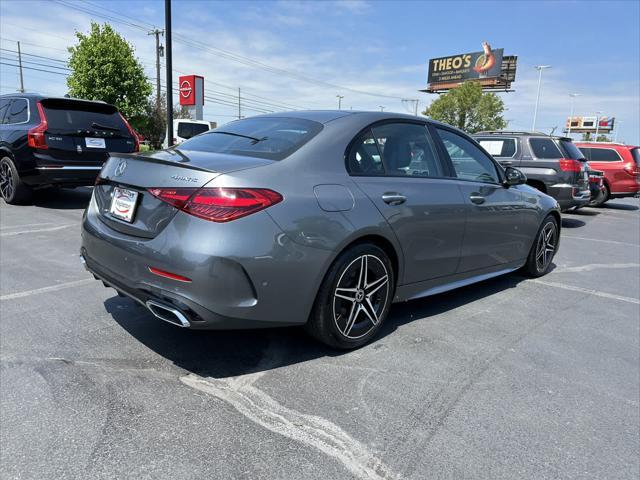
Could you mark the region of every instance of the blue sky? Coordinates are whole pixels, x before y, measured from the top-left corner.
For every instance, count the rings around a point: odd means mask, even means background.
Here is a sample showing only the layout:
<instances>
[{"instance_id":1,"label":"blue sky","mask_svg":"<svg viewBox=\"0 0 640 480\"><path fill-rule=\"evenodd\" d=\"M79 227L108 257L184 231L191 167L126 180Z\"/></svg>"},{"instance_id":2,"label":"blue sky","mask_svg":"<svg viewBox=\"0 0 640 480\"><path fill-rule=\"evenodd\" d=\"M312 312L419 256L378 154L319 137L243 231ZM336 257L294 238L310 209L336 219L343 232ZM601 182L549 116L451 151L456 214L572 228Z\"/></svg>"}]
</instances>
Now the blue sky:
<instances>
[{"instance_id":1,"label":"blue sky","mask_svg":"<svg viewBox=\"0 0 640 480\"><path fill-rule=\"evenodd\" d=\"M482 40L519 57L515 93L500 93L506 104L510 129L529 129L532 121L537 79L535 64L553 65L544 74L537 130L561 129L569 112L569 93L580 93L575 102L575 115L613 115L619 120L618 140L640 144L640 1L495 2L364 1L188 1L173 0L174 65L176 71L205 75L207 81L205 94L219 102L206 101L204 118L222 123L237 115L235 95L239 86L248 100L242 115L252 115L264 110L283 110L287 105L309 108L337 108L337 94L343 95L342 108L367 109L407 112L400 98L419 98L423 109L435 96L417 92L426 85L428 58L480 50ZM97 0L25 1L1 0L0 5L0 32L2 63L15 63L15 40L21 40L23 52L48 58L28 57L31 67L66 72L43 65L62 65L75 30L87 31L90 20L109 21L134 47L149 76L155 77L154 40L145 33L153 25L164 28L164 1L103 1ZM25 88L51 94L65 94L65 76L25 69ZM0 93L14 92L18 85L17 68L0 64ZM229 59L229 55L238 55L268 65L260 67ZM206 50L190 42L195 40L210 47ZM271 71L268 66L289 72Z\"/></svg>"}]
</instances>

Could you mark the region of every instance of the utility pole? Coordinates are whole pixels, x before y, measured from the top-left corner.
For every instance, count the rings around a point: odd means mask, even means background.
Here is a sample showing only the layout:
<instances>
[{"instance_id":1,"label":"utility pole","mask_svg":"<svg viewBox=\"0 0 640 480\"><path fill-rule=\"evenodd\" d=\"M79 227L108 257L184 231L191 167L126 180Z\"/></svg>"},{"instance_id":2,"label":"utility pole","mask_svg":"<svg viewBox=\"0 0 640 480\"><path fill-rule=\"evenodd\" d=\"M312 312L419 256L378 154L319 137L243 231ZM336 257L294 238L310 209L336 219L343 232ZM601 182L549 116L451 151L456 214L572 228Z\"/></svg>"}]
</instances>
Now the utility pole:
<instances>
[{"instance_id":1,"label":"utility pole","mask_svg":"<svg viewBox=\"0 0 640 480\"><path fill-rule=\"evenodd\" d=\"M165 21L166 43L166 87L167 103L166 107L167 113L167 146L173 146L173 102L172 91L173 87L172 80L172 44L171 21L171 0L165 0Z\"/></svg>"},{"instance_id":2,"label":"utility pole","mask_svg":"<svg viewBox=\"0 0 640 480\"><path fill-rule=\"evenodd\" d=\"M532 126L532 131L535 131L539 101L540 97L541 86L542 72L543 69L551 68L551 65L539 65L534 67L539 71L539 75L536 101L535 105L533 121Z\"/></svg>"},{"instance_id":3,"label":"utility pole","mask_svg":"<svg viewBox=\"0 0 640 480\"><path fill-rule=\"evenodd\" d=\"M340 95L336 95L336 96L338 99L338 110L341 110L341 102L344 97L345 96Z\"/></svg>"},{"instance_id":4,"label":"utility pole","mask_svg":"<svg viewBox=\"0 0 640 480\"><path fill-rule=\"evenodd\" d=\"M381 112L383 112L385 107L381 105L379 107Z\"/></svg>"},{"instance_id":5,"label":"utility pole","mask_svg":"<svg viewBox=\"0 0 640 480\"><path fill-rule=\"evenodd\" d=\"M18 57L19 67L20 87L19 91L20 93L24 93L23 72L21 57L21 52L20 43L18 40L17 45Z\"/></svg>"},{"instance_id":6,"label":"utility pole","mask_svg":"<svg viewBox=\"0 0 640 480\"><path fill-rule=\"evenodd\" d=\"M164 31L156 28L147 34L150 35L155 35L156 47L156 85L157 89L156 100L156 104L160 106L161 92L160 66L160 57L162 56L162 52L159 39L159 36L164 34Z\"/></svg>"},{"instance_id":7,"label":"utility pole","mask_svg":"<svg viewBox=\"0 0 640 480\"><path fill-rule=\"evenodd\" d=\"M241 90L239 86L238 89L238 118L239 120L242 118L241 113Z\"/></svg>"}]
</instances>

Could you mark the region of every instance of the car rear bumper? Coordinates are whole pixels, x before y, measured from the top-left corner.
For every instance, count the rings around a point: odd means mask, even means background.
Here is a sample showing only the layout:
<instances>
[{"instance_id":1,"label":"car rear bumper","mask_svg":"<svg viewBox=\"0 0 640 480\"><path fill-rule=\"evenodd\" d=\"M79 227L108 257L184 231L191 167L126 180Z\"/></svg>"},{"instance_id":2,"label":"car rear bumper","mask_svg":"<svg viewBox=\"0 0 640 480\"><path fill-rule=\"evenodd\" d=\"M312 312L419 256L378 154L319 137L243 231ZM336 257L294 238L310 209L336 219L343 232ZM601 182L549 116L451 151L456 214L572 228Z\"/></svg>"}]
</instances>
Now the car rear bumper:
<instances>
[{"instance_id":1,"label":"car rear bumper","mask_svg":"<svg viewBox=\"0 0 640 480\"><path fill-rule=\"evenodd\" d=\"M30 175L23 176L23 180L30 186L49 185L72 186L88 186L93 185L102 167L100 166L59 166L55 167L47 166L37 166Z\"/></svg>"},{"instance_id":2,"label":"car rear bumper","mask_svg":"<svg viewBox=\"0 0 640 480\"><path fill-rule=\"evenodd\" d=\"M128 236L112 229L99 219L96 202L93 197L83 219L81 254L88 270L105 283L149 308L149 301L180 311L188 320L186 327L197 329L237 329L302 324L307 321L320 282L331 258L331 251L302 246L290 240L264 211L232 222L220 224L196 218L179 211L168 226L152 239ZM191 282L179 281L151 273L150 267L186 277Z\"/></svg>"},{"instance_id":3,"label":"car rear bumper","mask_svg":"<svg viewBox=\"0 0 640 480\"><path fill-rule=\"evenodd\" d=\"M580 207L588 204L591 199L591 193L588 186L586 188L582 188L565 184L555 185L548 187L548 194L556 199L560 206L561 210L566 210L575 207Z\"/></svg>"}]
</instances>

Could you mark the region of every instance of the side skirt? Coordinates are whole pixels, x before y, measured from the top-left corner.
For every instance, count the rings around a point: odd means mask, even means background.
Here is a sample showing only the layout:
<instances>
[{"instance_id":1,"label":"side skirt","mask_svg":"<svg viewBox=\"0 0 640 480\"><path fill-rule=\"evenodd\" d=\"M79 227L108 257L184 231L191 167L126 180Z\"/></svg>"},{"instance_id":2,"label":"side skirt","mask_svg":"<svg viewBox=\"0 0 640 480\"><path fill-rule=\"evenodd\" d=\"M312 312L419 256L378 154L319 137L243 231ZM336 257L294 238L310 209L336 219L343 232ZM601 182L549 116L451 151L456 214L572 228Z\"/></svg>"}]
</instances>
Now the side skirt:
<instances>
[{"instance_id":1,"label":"side skirt","mask_svg":"<svg viewBox=\"0 0 640 480\"><path fill-rule=\"evenodd\" d=\"M445 277L415 283L411 284L398 286L394 298L394 302L398 302L412 300L419 298L438 294L506 274L510 273L522 267L526 261L526 259L519 261L473 271L456 274Z\"/></svg>"}]
</instances>

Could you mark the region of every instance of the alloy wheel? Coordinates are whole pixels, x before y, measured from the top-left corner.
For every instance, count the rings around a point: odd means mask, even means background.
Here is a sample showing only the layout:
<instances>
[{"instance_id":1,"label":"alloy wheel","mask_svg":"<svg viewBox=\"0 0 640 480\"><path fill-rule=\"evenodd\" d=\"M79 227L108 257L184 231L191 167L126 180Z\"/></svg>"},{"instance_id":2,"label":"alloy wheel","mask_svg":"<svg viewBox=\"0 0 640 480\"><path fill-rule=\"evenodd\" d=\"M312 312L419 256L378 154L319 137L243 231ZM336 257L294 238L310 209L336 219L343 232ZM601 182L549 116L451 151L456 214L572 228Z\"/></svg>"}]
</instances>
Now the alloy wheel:
<instances>
[{"instance_id":1,"label":"alloy wheel","mask_svg":"<svg viewBox=\"0 0 640 480\"><path fill-rule=\"evenodd\" d=\"M345 268L339 279L333 295L333 314L336 327L343 336L350 339L359 339L366 335L378 325L387 303L390 291L389 274L383 262L376 255L366 254L358 257Z\"/></svg>"},{"instance_id":2,"label":"alloy wheel","mask_svg":"<svg viewBox=\"0 0 640 480\"><path fill-rule=\"evenodd\" d=\"M0 193L3 198L7 199L12 197L14 188L13 181L13 173L11 167L8 162L4 161L5 162L0 163Z\"/></svg>"},{"instance_id":3,"label":"alloy wheel","mask_svg":"<svg viewBox=\"0 0 640 480\"><path fill-rule=\"evenodd\" d=\"M536 252L536 268L541 272L545 271L548 267L555 253L557 240L557 229L554 222L550 221L544 227L540 233L537 241Z\"/></svg>"}]
</instances>

